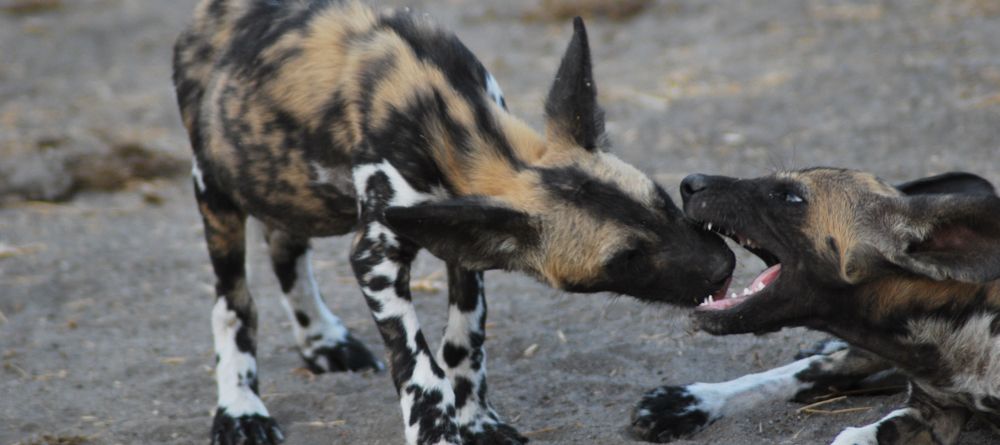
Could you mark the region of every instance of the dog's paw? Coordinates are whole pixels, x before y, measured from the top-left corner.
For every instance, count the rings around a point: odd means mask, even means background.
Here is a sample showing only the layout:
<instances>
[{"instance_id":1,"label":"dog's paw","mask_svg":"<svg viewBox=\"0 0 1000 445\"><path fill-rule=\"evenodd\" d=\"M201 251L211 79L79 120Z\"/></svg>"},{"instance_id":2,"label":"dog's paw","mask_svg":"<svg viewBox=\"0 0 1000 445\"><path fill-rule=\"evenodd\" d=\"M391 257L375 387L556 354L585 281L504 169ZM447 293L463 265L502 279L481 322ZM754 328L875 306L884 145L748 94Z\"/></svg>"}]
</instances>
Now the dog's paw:
<instances>
[{"instance_id":1,"label":"dog's paw","mask_svg":"<svg viewBox=\"0 0 1000 445\"><path fill-rule=\"evenodd\" d=\"M385 369L384 365L376 358L364 344L348 334L345 339L334 345L328 345L318 346L309 350L303 350L301 354L309 370L316 374L331 372L361 371L369 369L380 371Z\"/></svg>"},{"instance_id":2,"label":"dog's paw","mask_svg":"<svg viewBox=\"0 0 1000 445\"><path fill-rule=\"evenodd\" d=\"M481 431L473 432L463 428L461 432L462 433L463 445L522 445L527 444L529 440L512 427L502 423L482 424Z\"/></svg>"},{"instance_id":3,"label":"dog's paw","mask_svg":"<svg viewBox=\"0 0 1000 445\"><path fill-rule=\"evenodd\" d=\"M858 428L850 427L840 433L834 440L831 445L878 445L879 441L877 435L877 428L865 427Z\"/></svg>"},{"instance_id":4,"label":"dog's paw","mask_svg":"<svg viewBox=\"0 0 1000 445\"><path fill-rule=\"evenodd\" d=\"M842 340L835 338L828 338L818 342L813 346L801 350L795 355L795 359L799 360L818 355L829 355L835 352L848 348L848 344Z\"/></svg>"},{"instance_id":5,"label":"dog's paw","mask_svg":"<svg viewBox=\"0 0 1000 445\"><path fill-rule=\"evenodd\" d=\"M677 386L664 386L646 393L634 409L632 414L631 425L631 432L642 440L658 443L665 443L680 438L689 436L703 429L716 419L712 419L712 414L702 407L702 401L685 387Z\"/></svg>"},{"instance_id":6,"label":"dog's paw","mask_svg":"<svg viewBox=\"0 0 1000 445\"><path fill-rule=\"evenodd\" d=\"M233 417L227 414L225 408L218 408L212 425L211 440L211 445L276 445L284 442L284 434L279 426L272 418L256 414Z\"/></svg>"}]
</instances>

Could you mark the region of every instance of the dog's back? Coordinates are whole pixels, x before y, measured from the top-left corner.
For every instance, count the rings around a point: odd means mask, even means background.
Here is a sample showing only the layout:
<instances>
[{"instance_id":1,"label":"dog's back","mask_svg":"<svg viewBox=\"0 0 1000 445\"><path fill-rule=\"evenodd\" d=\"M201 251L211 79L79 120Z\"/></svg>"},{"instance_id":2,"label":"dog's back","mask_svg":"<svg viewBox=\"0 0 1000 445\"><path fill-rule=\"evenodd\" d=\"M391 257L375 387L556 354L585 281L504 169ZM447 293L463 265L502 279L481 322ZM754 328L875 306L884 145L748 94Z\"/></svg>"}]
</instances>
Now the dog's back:
<instances>
[{"instance_id":1,"label":"dog's back","mask_svg":"<svg viewBox=\"0 0 1000 445\"><path fill-rule=\"evenodd\" d=\"M269 224L316 235L344 234L356 220L356 206L350 170L351 157L364 140L373 144L382 133L428 123L419 115L433 105L448 110L464 133L476 133L477 119L495 120L494 111L488 103L491 99L502 103L502 97L484 67L454 36L405 11L377 14L366 6L354 1L205 0L199 5L193 22L176 44L174 81L182 115L191 137L199 177L228 191L239 205ZM429 153L435 162L418 167L429 170L448 164L454 153ZM438 177L434 170L415 176ZM424 97L436 98L437 104L428 104ZM424 157L424 152L399 156ZM421 129L413 134L429 133Z\"/></svg>"}]
</instances>

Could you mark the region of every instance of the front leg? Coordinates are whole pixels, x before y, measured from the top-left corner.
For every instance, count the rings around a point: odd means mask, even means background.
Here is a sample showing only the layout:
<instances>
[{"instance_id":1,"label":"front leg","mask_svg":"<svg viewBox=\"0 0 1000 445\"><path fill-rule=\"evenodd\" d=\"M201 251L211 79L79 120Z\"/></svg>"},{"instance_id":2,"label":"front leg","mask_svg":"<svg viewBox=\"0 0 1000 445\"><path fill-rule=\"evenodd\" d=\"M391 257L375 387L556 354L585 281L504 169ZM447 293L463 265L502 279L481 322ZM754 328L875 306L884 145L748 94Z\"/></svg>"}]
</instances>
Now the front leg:
<instances>
[{"instance_id":1,"label":"front leg","mask_svg":"<svg viewBox=\"0 0 1000 445\"><path fill-rule=\"evenodd\" d=\"M361 203L361 216L362 228L354 242L351 254L352 267L388 351L391 374L399 396L405 427L406 443L412 445L461 445L456 416L454 391L442 368L435 361L420 327L417 315L411 300L409 281L410 265L419 249L417 245L396 235L384 222L384 210L390 205L413 205L410 201L417 195L387 162L376 166L368 165L355 169L355 183Z\"/></svg>"},{"instance_id":2,"label":"front leg","mask_svg":"<svg viewBox=\"0 0 1000 445\"><path fill-rule=\"evenodd\" d=\"M486 354L483 348L487 310L484 292L483 273L470 271L453 264L448 264L449 290L449 314L448 323L438 355L439 361L445 365L445 372L455 391L458 422L463 443L467 445L491 444L506 445L524 445L528 440L502 421L487 399L486 366Z\"/></svg>"},{"instance_id":3,"label":"front leg","mask_svg":"<svg viewBox=\"0 0 1000 445\"><path fill-rule=\"evenodd\" d=\"M721 418L737 414L774 401L803 400L809 395L821 391L828 393L835 389L848 389L869 383L868 379L890 368L889 364L868 353L842 345L825 349L817 354L765 372L746 375L730 381L718 383L696 383L684 386L665 386L646 393L633 411L631 427L633 434L646 441L663 443L694 434Z\"/></svg>"},{"instance_id":4,"label":"front leg","mask_svg":"<svg viewBox=\"0 0 1000 445\"><path fill-rule=\"evenodd\" d=\"M961 407L944 407L937 404L915 385L911 385L911 392L907 407L894 411L877 422L863 427L846 429L837 436L831 445L951 445L956 443L963 427L972 414L966 409Z\"/></svg>"}]
</instances>

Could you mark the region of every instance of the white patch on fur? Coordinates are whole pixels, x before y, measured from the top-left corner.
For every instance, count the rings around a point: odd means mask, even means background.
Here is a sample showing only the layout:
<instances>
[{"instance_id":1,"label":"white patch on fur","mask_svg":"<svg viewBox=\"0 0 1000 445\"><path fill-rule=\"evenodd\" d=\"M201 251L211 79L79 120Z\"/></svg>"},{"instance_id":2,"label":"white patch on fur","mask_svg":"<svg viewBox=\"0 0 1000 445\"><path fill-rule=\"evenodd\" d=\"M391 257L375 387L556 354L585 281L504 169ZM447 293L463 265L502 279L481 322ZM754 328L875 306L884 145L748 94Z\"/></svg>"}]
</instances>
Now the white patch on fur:
<instances>
[{"instance_id":1,"label":"white patch on fur","mask_svg":"<svg viewBox=\"0 0 1000 445\"><path fill-rule=\"evenodd\" d=\"M478 370L472 369L472 362L468 356L455 368L449 367L444 357L444 344L450 344L471 350L470 333L484 334L480 328L479 324L484 314L485 305L481 300L473 312L462 312L457 305L450 305L447 326L437 356L437 360L444 368L446 375L450 381L454 381L457 376L467 378L473 385L469 395L469 399L464 406L457 410L457 418L459 425L465 426L475 433L483 430L483 424L490 419L490 415L496 417L496 413L485 412L479 402L478 395L479 388L486 378L486 350L482 350L482 363ZM483 295L483 281L476 276L477 288L480 296Z\"/></svg>"},{"instance_id":2,"label":"white patch on fur","mask_svg":"<svg viewBox=\"0 0 1000 445\"><path fill-rule=\"evenodd\" d=\"M244 377L252 374L256 379L257 371L255 356L238 350L235 337L241 326L241 322L234 311L229 310L225 298L219 297L212 311L212 327L216 354L220 357L216 367L216 377L218 389L218 406L225 409L227 414L234 418L251 415L270 416L262 401L253 391Z\"/></svg>"},{"instance_id":3,"label":"white patch on fur","mask_svg":"<svg viewBox=\"0 0 1000 445\"><path fill-rule=\"evenodd\" d=\"M366 191L368 180L376 173L381 172L385 174L389 180L390 185L393 191L393 196L388 205L399 207L407 207L428 199L430 195L424 194L415 190L389 161L385 160L377 164L366 164L355 167L352 173L357 193L360 201L366 196Z\"/></svg>"},{"instance_id":4,"label":"white patch on fur","mask_svg":"<svg viewBox=\"0 0 1000 445\"><path fill-rule=\"evenodd\" d=\"M429 391L439 391L442 395L442 400L436 405L443 412L447 412L447 408L455 404L455 396L449 381L436 376L432 370L430 358L424 354L418 354L411 379L407 383L407 385L416 385L422 388L425 394ZM406 392L405 388L401 392L401 406L406 426L405 435L408 444L416 445L419 432L420 422L411 422L410 415L415 402L413 393Z\"/></svg>"},{"instance_id":5,"label":"white patch on fur","mask_svg":"<svg viewBox=\"0 0 1000 445\"><path fill-rule=\"evenodd\" d=\"M841 350L849 348L849 344L842 340L836 339L832 339L823 343L822 349L816 355L828 355Z\"/></svg>"},{"instance_id":6,"label":"white patch on fur","mask_svg":"<svg viewBox=\"0 0 1000 445\"><path fill-rule=\"evenodd\" d=\"M307 251L304 255L300 256L296 263L296 271L297 279L294 287L281 300L282 305L292 322L294 336L302 351L308 355L315 350L324 347L334 347L344 342L349 332L340 319L331 312L323 300L311 264L311 252ZM299 324L295 313L298 309L310 317L310 323L308 327L304 328ZM316 335L322 335L320 340L310 342L306 339Z\"/></svg>"},{"instance_id":7,"label":"white patch on fur","mask_svg":"<svg viewBox=\"0 0 1000 445\"><path fill-rule=\"evenodd\" d=\"M332 177L330 171L317 162L314 161L309 164L314 174L315 179L313 181L314 183L319 184L327 184L331 183Z\"/></svg>"},{"instance_id":8,"label":"white patch on fur","mask_svg":"<svg viewBox=\"0 0 1000 445\"><path fill-rule=\"evenodd\" d=\"M192 158L192 169L191 174L194 179L199 192L205 192L206 188L202 172L199 166L196 158Z\"/></svg>"},{"instance_id":9,"label":"white patch on fur","mask_svg":"<svg viewBox=\"0 0 1000 445\"><path fill-rule=\"evenodd\" d=\"M690 407L690 411L699 410L708 413L710 421L751 409L776 400L788 400L800 391L810 387L812 383L802 381L794 376L800 372L809 368L812 363L823 359L823 356L812 356L765 372L746 375L730 381L718 383L697 383L686 386L687 391L698 400L698 405Z\"/></svg>"},{"instance_id":10,"label":"white patch on fur","mask_svg":"<svg viewBox=\"0 0 1000 445\"><path fill-rule=\"evenodd\" d=\"M396 236L394 232L384 225L378 222L372 222L367 225L367 239L374 242L379 242L382 237L384 236L385 247L395 247L397 244Z\"/></svg>"},{"instance_id":11,"label":"white patch on fur","mask_svg":"<svg viewBox=\"0 0 1000 445\"><path fill-rule=\"evenodd\" d=\"M915 410L908 408L898 410L894 411L877 422L870 425L858 428L850 427L841 432L834 440L831 445L878 445L877 433L880 426L887 421L895 417L910 416L915 416L919 417L919 415Z\"/></svg>"},{"instance_id":12,"label":"white patch on fur","mask_svg":"<svg viewBox=\"0 0 1000 445\"><path fill-rule=\"evenodd\" d=\"M944 366L954 370L950 387L934 387L928 382L920 380L914 382L937 399L946 400L952 398L959 393L972 395L977 409L989 411L980 401L985 397L1000 397L1000 388L996 384L1000 379L1000 337L995 336L990 328L995 316L991 314L979 314L971 316L962 326L955 326L954 322L940 319L927 319L911 321L908 327L910 334L907 340L915 344L934 344L942 357Z\"/></svg>"},{"instance_id":13,"label":"white patch on fur","mask_svg":"<svg viewBox=\"0 0 1000 445\"><path fill-rule=\"evenodd\" d=\"M492 74L487 72L486 75L486 82L487 92L490 96L499 106L503 107L504 99L504 95L502 90L499 84L495 78Z\"/></svg>"}]
</instances>

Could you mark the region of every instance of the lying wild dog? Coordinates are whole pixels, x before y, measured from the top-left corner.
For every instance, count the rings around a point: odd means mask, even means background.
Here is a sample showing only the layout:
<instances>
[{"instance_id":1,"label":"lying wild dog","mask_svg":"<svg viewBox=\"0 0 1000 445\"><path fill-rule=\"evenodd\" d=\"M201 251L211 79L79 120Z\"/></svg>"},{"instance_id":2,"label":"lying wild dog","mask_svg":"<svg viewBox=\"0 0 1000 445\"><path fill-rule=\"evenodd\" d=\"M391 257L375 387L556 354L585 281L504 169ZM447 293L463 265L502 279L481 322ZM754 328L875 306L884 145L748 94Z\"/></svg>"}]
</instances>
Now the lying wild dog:
<instances>
[{"instance_id":1,"label":"lying wild dog","mask_svg":"<svg viewBox=\"0 0 1000 445\"><path fill-rule=\"evenodd\" d=\"M804 326L828 332L848 342L829 341L812 355L783 367L721 383L659 388L647 394L633 413L633 430L647 440L663 442L695 432L717 419L775 399L804 400L818 392L866 387L885 387L897 370L910 380L907 406L866 427L846 429L833 444L953 444L968 419L975 415L1000 428L1000 201L989 181L967 173L947 174L892 187L869 174L854 171L819 168L746 180L698 175L689 176L681 186L686 213L747 247L769 266L743 294L704 303L693 315L698 327L712 334L763 333L789 326Z\"/></svg>"},{"instance_id":2,"label":"lying wild dog","mask_svg":"<svg viewBox=\"0 0 1000 445\"><path fill-rule=\"evenodd\" d=\"M723 288L736 262L721 238L689 222L660 186L607 151L585 28L580 19L546 102L546 132L542 136L509 113L497 82L455 36L405 11L377 13L354 1L203 0L175 48L175 83L181 112L193 146L195 190L217 283L217 301L211 317L217 361L218 404L211 435L213 443L278 443L284 437L258 396L255 349L256 315L244 274L245 222L250 215L265 223L273 263L302 357L316 373L382 367L323 304L308 259L310 238L356 233L350 255L352 267L388 350L391 375L400 399L408 444L521 443L527 441L496 414L486 398L484 269L519 270L560 289L576 292L610 291L652 301L694 306L705 296ZM419 324L409 291L409 266L421 247L447 262L450 307L447 327L438 354L432 353Z\"/></svg>"}]
</instances>

